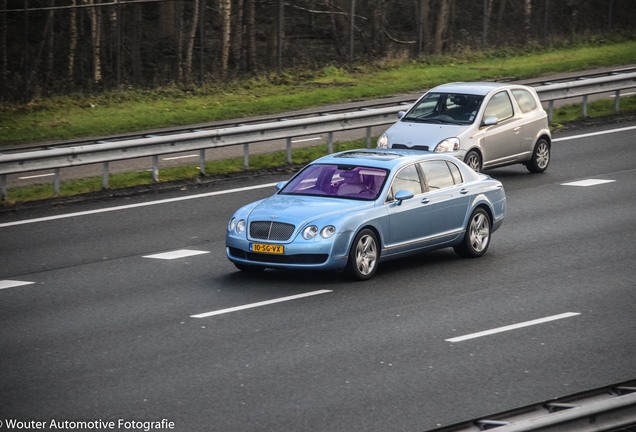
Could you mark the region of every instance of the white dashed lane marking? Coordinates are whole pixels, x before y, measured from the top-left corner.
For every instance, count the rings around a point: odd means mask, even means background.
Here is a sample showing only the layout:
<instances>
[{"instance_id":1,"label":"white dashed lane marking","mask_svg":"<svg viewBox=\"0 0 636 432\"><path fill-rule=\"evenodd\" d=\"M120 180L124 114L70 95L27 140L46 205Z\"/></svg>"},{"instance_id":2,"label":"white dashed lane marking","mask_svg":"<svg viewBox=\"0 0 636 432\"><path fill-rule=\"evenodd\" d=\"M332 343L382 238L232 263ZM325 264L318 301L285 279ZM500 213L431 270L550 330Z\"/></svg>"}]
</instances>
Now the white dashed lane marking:
<instances>
[{"instance_id":1,"label":"white dashed lane marking","mask_svg":"<svg viewBox=\"0 0 636 432\"><path fill-rule=\"evenodd\" d=\"M34 284L35 282L26 281L6 280L0 280L0 289L5 289L10 288L27 285Z\"/></svg>"},{"instance_id":2,"label":"white dashed lane marking","mask_svg":"<svg viewBox=\"0 0 636 432\"><path fill-rule=\"evenodd\" d=\"M615 182L615 180L595 179L585 179L587 180L573 181L575 182L562 183L562 185L567 186L573 186L586 187Z\"/></svg>"},{"instance_id":3,"label":"white dashed lane marking","mask_svg":"<svg viewBox=\"0 0 636 432\"><path fill-rule=\"evenodd\" d=\"M202 318L234 312L247 309L259 307L282 302L298 299L306 297L318 295L333 292L330 290L319 290L301 294L285 297L249 304L239 306L225 309L208 312L195 315L191 315L191 318Z\"/></svg>"},{"instance_id":4,"label":"white dashed lane marking","mask_svg":"<svg viewBox=\"0 0 636 432\"><path fill-rule=\"evenodd\" d=\"M155 259L170 260L210 253L210 251L190 250L183 249L181 250L177 250L169 252L143 256L143 258L150 258Z\"/></svg>"},{"instance_id":5,"label":"white dashed lane marking","mask_svg":"<svg viewBox=\"0 0 636 432\"><path fill-rule=\"evenodd\" d=\"M447 342L458 342L503 332L540 324L552 321L580 315L581 313L571 312L561 314L538 319L515 324L479 332L453 338L446 339Z\"/></svg>"}]
</instances>

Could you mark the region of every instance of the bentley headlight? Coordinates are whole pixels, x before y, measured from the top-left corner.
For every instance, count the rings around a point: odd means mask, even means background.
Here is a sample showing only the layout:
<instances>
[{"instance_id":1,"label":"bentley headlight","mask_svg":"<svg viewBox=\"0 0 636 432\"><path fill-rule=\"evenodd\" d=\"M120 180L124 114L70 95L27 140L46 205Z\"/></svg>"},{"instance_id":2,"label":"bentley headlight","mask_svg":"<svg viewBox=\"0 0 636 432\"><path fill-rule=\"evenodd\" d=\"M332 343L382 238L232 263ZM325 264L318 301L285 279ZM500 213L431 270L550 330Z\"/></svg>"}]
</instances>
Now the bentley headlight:
<instances>
[{"instance_id":1,"label":"bentley headlight","mask_svg":"<svg viewBox=\"0 0 636 432\"><path fill-rule=\"evenodd\" d=\"M451 138L447 138L442 141L438 143L434 150L436 152L450 152L459 150L460 143L459 139L455 137Z\"/></svg>"},{"instance_id":2,"label":"bentley headlight","mask_svg":"<svg viewBox=\"0 0 636 432\"><path fill-rule=\"evenodd\" d=\"M388 135L385 133L384 133L378 138L377 143L377 148L381 148L385 149L388 148Z\"/></svg>"},{"instance_id":3,"label":"bentley headlight","mask_svg":"<svg viewBox=\"0 0 636 432\"><path fill-rule=\"evenodd\" d=\"M228 231L232 231L234 230L236 226L236 222L237 222L235 217L232 217L229 222L228 225Z\"/></svg>"},{"instance_id":4,"label":"bentley headlight","mask_svg":"<svg viewBox=\"0 0 636 432\"><path fill-rule=\"evenodd\" d=\"M243 218L236 223L236 225L235 229L237 234L242 234L245 230L246 226L246 222Z\"/></svg>"},{"instance_id":5,"label":"bentley headlight","mask_svg":"<svg viewBox=\"0 0 636 432\"><path fill-rule=\"evenodd\" d=\"M336 227L332 225L328 225L323 228L320 233L323 238L327 239L333 236L336 232Z\"/></svg>"},{"instance_id":6,"label":"bentley headlight","mask_svg":"<svg viewBox=\"0 0 636 432\"><path fill-rule=\"evenodd\" d=\"M314 225L310 225L303 230L302 235L304 239L309 240L313 239L318 233L318 227Z\"/></svg>"}]
</instances>

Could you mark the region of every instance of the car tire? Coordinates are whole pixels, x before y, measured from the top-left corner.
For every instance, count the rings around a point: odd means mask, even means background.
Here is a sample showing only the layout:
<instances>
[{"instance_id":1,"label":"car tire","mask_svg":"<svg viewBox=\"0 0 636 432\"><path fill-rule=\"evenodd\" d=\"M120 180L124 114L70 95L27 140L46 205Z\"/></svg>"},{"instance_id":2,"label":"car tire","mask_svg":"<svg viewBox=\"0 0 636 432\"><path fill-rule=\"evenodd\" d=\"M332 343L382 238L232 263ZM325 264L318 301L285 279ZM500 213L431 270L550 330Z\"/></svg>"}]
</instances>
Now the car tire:
<instances>
[{"instance_id":1,"label":"car tire","mask_svg":"<svg viewBox=\"0 0 636 432\"><path fill-rule=\"evenodd\" d=\"M371 229L362 229L356 236L352 244L350 251L346 270L349 276L356 280L367 280L373 277L377 269L379 256L379 243L376 235Z\"/></svg>"},{"instance_id":2,"label":"car tire","mask_svg":"<svg viewBox=\"0 0 636 432\"><path fill-rule=\"evenodd\" d=\"M234 263L235 267L240 270L246 272L252 272L250 273L260 272L264 270L266 268L259 266L249 265L237 263Z\"/></svg>"},{"instance_id":3,"label":"car tire","mask_svg":"<svg viewBox=\"0 0 636 432\"><path fill-rule=\"evenodd\" d=\"M533 151L531 160L525 163L528 170L532 173L540 173L544 172L547 168L549 164L550 160L550 146L549 142L545 138L541 138L536 143Z\"/></svg>"},{"instance_id":4,"label":"car tire","mask_svg":"<svg viewBox=\"0 0 636 432\"><path fill-rule=\"evenodd\" d=\"M470 150L466 155L464 159L464 162L471 168L476 172L481 172L482 166L482 160L481 156L477 151L473 150Z\"/></svg>"},{"instance_id":5,"label":"car tire","mask_svg":"<svg viewBox=\"0 0 636 432\"><path fill-rule=\"evenodd\" d=\"M462 257L475 258L483 256L486 252L490 243L491 231L491 221L487 212L481 208L477 208L471 215L467 225L464 237L461 244L454 247L455 252Z\"/></svg>"}]
</instances>

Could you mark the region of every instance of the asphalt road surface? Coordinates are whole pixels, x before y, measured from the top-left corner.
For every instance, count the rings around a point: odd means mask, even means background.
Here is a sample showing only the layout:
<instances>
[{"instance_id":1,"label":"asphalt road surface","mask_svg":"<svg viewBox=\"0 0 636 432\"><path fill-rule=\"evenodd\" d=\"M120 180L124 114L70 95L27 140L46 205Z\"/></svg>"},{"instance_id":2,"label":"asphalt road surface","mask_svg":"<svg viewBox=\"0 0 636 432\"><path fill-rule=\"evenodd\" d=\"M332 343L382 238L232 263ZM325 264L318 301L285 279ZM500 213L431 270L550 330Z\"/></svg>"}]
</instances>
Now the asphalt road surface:
<instances>
[{"instance_id":1,"label":"asphalt road surface","mask_svg":"<svg viewBox=\"0 0 636 432\"><path fill-rule=\"evenodd\" d=\"M40 421L49 431L53 421L69 430L248 431L423 431L537 402L636 378L636 190L636 122L556 134L551 165L546 173L532 176L521 165L488 172L504 183L509 201L507 218L483 259L459 259L450 249L382 264L374 280L354 283L337 274L271 271L255 275L239 273L225 257L224 238L228 216L240 205L272 193L277 177L230 180L195 189L0 213L0 431L9 430L10 420L20 420L34 431Z\"/></svg>"}]
</instances>

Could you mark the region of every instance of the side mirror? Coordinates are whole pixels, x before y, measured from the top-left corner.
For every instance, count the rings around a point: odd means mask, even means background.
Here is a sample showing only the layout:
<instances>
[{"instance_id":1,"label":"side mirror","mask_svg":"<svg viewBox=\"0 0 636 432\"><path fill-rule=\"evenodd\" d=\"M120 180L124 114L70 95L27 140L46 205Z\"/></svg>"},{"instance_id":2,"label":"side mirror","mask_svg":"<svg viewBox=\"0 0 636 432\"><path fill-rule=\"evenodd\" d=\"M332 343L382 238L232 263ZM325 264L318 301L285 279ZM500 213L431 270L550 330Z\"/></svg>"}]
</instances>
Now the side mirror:
<instances>
[{"instance_id":1,"label":"side mirror","mask_svg":"<svg viewBox=\"0 0 636 432\"><path fill-rule=\"evenodd\" d=\"M397 118L400 119L401 119L405 116L406 112L407 111L399 111L397 114Z\"/></svg>"},{"instance_id":2,"label":"side mirror","mask_svg":"<svg viewBox=\"0 0 636 432\"><path fill-rule=\"evenodd\" d=\"M493 117L486 117L483 122L482 125L485 126L492 126L497 124L498 122L498 121L497 117L491 116Z\"/></svg>"},{"instance_id":3,"label":"side mirror","mask_svg":"<svg viewBox=\"0 0 636 432\"><path fill-rule=\"evenodd\" d=\"M281 181L277 183L276 184L275 186L277 190L281 190L287 183L287 181Z\"/></svg>"},{"instance_id":4,"label":"side mirror","mask_svg":"<svg viewBox=\"0 0 636 432\"><path fill-rule=\"evenodd\" d=\"M395 197L398 206L401 205L402 201L410 199L414 197L414 196L413 192L406 190L400 190L396 193Z\"/></svg>"}]
</instances>

